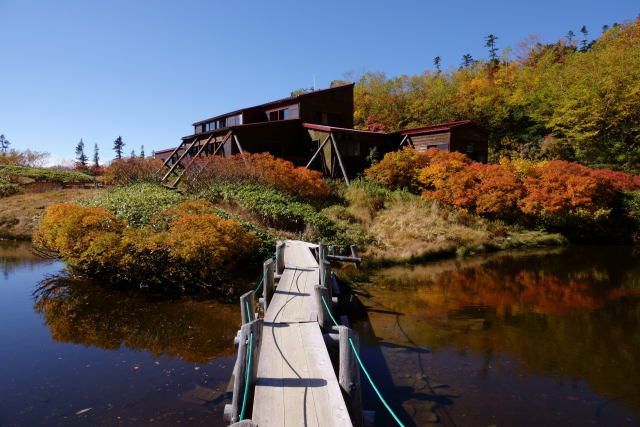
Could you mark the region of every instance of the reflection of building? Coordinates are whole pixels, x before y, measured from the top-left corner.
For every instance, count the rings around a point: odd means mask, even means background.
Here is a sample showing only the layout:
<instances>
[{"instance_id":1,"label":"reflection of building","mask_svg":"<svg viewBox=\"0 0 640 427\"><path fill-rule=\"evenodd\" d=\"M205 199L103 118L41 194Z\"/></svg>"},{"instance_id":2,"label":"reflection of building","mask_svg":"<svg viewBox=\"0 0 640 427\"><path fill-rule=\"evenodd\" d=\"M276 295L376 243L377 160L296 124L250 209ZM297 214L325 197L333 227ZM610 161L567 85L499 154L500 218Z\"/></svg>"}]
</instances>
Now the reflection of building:
<instances>
[{"instance_id":1,"label":"reflection of building","mask_svg":"<svg viewBox=\"0 0 640 427\"><path fill-rule=\"evenodd\" d=\"M166 162L165 180L172 174L176 175L175 186L181 178L177 165L182 166L181 170L188 168L199 155L232 155L245 151L253 153L267 152L290 161L296 165L321 170L326 176L351 178L369 166L367 157L374 148L380 155L398 148L401 143L413 143L418 149L422 136L436 135L439 142L431 144L439 148L465 152L481 161L486 161L487 145L487 134L468 121L406 130L390 134L353 129L353 93L354 83L304 93L275 101L227 113L194 123L194 134L183 137L180 145L175 148L155 152L153 156Z\"/></svg>"}]
</instances>

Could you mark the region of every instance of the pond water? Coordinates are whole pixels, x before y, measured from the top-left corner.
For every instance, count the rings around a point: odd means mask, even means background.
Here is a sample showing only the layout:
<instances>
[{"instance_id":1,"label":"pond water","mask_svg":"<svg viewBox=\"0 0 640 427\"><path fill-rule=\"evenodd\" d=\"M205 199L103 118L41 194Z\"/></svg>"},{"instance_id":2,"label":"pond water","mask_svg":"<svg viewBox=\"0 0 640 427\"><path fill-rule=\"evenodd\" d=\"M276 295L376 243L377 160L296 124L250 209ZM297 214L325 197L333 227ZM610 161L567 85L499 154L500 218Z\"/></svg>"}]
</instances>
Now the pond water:
<instances>
[{"instance_id":1,"label":"pond water","mask_svg":"<svg viewBox=\"0 0 640 427\"><path fill-rule=\"evenodd\" d=\"M368 313L353 326L360 334L362 352L388 398L408 425L428 425L432 423L463 426L640 425L640 255L637 248L591 246L538 252L506 253L483 257L438 262L423 266L391 268L374 274L372 285L362 285L360 298ZM365 400L376 410L380 425L393 425L384 408L377 404L370 387L364 386Z\"/></svg>"},{"instance_id":2,"label":"pond water","mask_svg":"<svg viewBox=\"0 0 640 427\"><path fill-rule=\"evenodd\" d=\"M362 357L383 393L407 425L510 426L573 425L640 425L640 256L630 247L574 247L554 251L495 254L491 256L438 262L423 266L392 268L375 273L372 284L361 286L359 299L368 309L352 321L361 338ZM190 298L159 300L146 295L109 290L93 283L64 277L61 263L33 256L27 243L0 242L0 425L219 425L235 356L232 342L240 322L237 304L223 304L213 300ZM394 425L369 385L363 385L364 409L375 409L378 426Z\"/></svg>"},{"instance_id":3,"label":"pond water","mask_svg":"<svg viewBox=\"0 0 640 427\"><path fill-rule=\"evenodd\" d=\"M64 266L59 262L41 259L31 253L29 244L0 241L0 420L0 425L128 425L148 423L163 425L221 425L225 394L235 358L233 339L240 323L238 307L213 301L184 298L172 301L156 300L139 294L110 291L91 283L56 276Z\"/></svg>"}]
</instances>

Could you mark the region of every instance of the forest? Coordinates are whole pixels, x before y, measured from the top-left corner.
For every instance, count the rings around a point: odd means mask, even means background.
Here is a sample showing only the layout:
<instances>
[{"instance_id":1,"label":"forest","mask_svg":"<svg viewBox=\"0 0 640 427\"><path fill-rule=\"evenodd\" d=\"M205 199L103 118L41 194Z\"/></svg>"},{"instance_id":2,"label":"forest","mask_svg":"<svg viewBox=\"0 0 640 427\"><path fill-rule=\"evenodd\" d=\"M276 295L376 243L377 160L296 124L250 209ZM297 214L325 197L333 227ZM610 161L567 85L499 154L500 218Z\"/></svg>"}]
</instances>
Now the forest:
<instances>
[{"instance_id":1,"label":"forest","mask_svg":"<svg viewBox=\"0 0 640 427\"><path fill-rule=\"evenodd\" d=\"M583 26L579 41L572 31L555 43L543 44L533 35L514 47L498 52L498 38L493 35L487 36L488 59L475 60L469 55L464 55L459 69L440 70L441 57L433 58L434 69L415 75L388 76L383 72L367 72L358 79L355 89L355 126L361 129L388 131L466 119L472 120L490 132L490 161L495 162L504 157L512 159L576 161L586 166L619 170L638 175L640 171L640 19L603 28L603 34L591 41L588 30Z\"/></svg>"}]
</instances>

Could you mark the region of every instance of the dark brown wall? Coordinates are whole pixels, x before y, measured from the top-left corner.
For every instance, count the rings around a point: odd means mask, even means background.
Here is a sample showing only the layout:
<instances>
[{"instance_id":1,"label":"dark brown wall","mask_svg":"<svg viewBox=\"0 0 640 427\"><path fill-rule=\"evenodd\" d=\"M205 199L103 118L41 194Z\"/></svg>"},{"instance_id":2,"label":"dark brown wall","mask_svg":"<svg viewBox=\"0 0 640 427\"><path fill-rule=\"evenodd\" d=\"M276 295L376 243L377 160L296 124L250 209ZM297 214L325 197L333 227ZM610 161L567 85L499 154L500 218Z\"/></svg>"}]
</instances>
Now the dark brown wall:
<instances>
[{"instance_id":1,"label":"dark brown wall","mask_svg":"<svg viewBox=\"0 0 640 427\"><path fill-rule=\"evenodd\" d=\"M473 160L486 163L488 159L488 134L482 130L473 126L466 126L452 129L451 146L450 151L457 151L466 154Z\"/></svg>"},{"instance_id":2,"label":"dark brown wall","mask_svg":"<svg viewBox=\"0 0 640 427\"><path fill-rule=\"evenodd\" d=\"M303 122L320 124L346 128L353 128L353 86L349 85L334 90L326 91L306 96L300 97L300 117ZM326 113L328 120L324 124L322 118L322 113Z\"/></svg>"}]
</instances>

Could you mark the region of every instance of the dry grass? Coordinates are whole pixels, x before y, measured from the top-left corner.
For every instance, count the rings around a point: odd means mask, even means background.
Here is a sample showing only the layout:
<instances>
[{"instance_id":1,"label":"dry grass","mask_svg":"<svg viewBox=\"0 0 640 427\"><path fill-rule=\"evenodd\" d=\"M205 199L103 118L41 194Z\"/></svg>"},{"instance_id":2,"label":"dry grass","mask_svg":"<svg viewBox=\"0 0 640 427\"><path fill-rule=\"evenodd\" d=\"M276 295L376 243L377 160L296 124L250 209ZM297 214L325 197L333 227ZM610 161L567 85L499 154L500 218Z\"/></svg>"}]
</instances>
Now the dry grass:
<instances>
[{"instance_id":1,"label":"dry grass","mask_svg":"<svg viewBox=\"0 0 640 427\"><path fill-rule=\"evenodd\" d=\"M564 240L561 236L542 232L518 229L497 224L474 215L463 213L435 202L426 201L417 196L403 192L391 192L364 182L356 182L346 191L345 198L348 203L346 207L327 209L326 213L335 220L350 228L358 227L360 233L367 235L371 241L377 243L366 247L365 255L373 264L382 263L416 262L439 257L472 254L504 249L527 247L534 247L563 244Z\"/></svg>"},{"instance_id":2,"label":"dry grass","mask_svg":"<svg viewBox=\"0 0 640 427\"><path fill-rule=\"evenodd\" d=\"M50 191L19 194L0 199L0 237L19 239L30 239L37 227L46 207L52 204L59 203L71 202L75 200L84 200L93 197L103 190L97 189L70 188L68 189L59 189Z\"/></svg>"}]
</instances>

